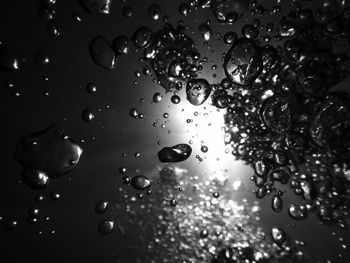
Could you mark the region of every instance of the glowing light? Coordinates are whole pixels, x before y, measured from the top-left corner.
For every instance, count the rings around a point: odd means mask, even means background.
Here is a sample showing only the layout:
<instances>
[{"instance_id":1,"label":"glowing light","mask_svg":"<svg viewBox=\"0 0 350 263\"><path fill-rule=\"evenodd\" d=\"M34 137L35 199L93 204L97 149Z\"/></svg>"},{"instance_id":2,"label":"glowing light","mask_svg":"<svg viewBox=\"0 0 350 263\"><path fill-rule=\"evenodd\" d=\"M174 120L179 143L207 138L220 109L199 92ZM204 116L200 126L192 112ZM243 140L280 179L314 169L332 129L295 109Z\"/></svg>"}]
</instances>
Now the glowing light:
<instances>
[{"instance_id":1,"label":"glowing light","mask_svg":"<svg viewBox=\"0 0 350 263\"><path fill-rule=\"evenodd\" d=\"M232 185L234 190L236 190L236 191L241 187L242 183L240 180L235 180Z\"/></svg>"},{"instance_id":2,"label":"glowing light","mask_svg":"<svg viewBox=\"0 0 350 263\"><path fill-rule=\"evenodd\" d=\"M198 151L197 155L202 158L196 158L199 159L204 158L202 164L208 167L214 167L217 163L218 160L222 160L225 156L226 145L225 144L225 127L224 118L225 110L218 110L214 107L210 105L203 107L199 107L198 112L193 105L188 105L181 114L176 114L176 123L186 131L187 135L190 135L190 139L193 143L192 147L195 149L201 149L202 146L206 146L208 150L204 152ZM184 122L186 126L183 126Z\"/></svg>"}]
</instances>

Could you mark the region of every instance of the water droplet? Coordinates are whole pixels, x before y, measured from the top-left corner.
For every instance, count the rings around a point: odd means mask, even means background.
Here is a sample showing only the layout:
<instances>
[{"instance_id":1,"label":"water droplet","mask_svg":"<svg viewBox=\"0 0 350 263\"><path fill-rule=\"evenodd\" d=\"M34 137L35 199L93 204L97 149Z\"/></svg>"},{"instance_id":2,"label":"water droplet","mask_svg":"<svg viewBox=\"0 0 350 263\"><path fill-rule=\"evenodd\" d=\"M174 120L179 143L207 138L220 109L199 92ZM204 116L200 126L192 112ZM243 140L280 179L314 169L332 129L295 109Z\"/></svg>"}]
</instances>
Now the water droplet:
<instances>
[{"instance_id":1,"label":"water droplet","mask_svg":"<svg viewBox=\"0 0 350 263\"><path fill-rule=\"evenodd\" d=\"M261 199L265 197L267 193L267 189L266 185L264 185L260 187L256 190L255 194L258 199Z\"/></svg>"},{"instance_id":2,"label":"water droplet","mask_svg":"<svg viewBox=\"0 0 350 263\"><path fill-rule=\"evenodd\" d=\"M280 134L288 130L291 126L292 122L295 117L297 106L295 98L287 95L275 95L265 100L261 108L261 112L262 118L267 127L268 127L273 131Z\"/></svg>"},{"instance_id":3,"label":"water droplet","mask_svg":"<svg viewBox=\"0 0 350 263\"><path fill-rule=\"evenodd\" d=\"M134 32L133 37L133 42L136 47L141 48L146 48L150 43L152 36L152 32L150 28L146 27L141 27Z\"/></svg>"},{"instance_id":4,"label":"water droplet","mask_svg":"<svg viewBox=\"0 0 350 263\"><path fill-rule=\"evenodd\" d=\"M107 39L102 36L96 36L90 43L89 47L91 56L95 64L108 70L114 70L116 66L117 58L114 51L113 50Z\"/></svg>"},{"instance_id":5,"label":"water droplet","mask_svg":"<svg viewBox=\"0 0 350 263\"><path fill-rule=\"evenodd\" d=\"M233 44L238 38L238 37L237 33L233 32L228 32L224 34L224 40L225 44Z\"/></svg>"},{"instance_id":6,"label":"water droplet","mask_svg":"<svg viewBox=\"0 0 350 263\"><path fill-rule=\"evenodd\" d=\"M192 104L196 106L202 105L208 98L210 94L211 90L211 88L208 82L204 79L192 79L187 83L186 88L186 93L188 101Z\"/></svg>"},{"instance_id":7,"label":"water droplet","mask_svg":"<svg viewBox=\"0 0 350 263\"><path fill-rule=\"evenodd\" d=\"M33 217L37 217L39 214L39 209L34 207L30 208L28 211L28 215L32 216Z\"/></svg>"},{"instance_id":8,"label":"water droplet","mask_svg":"<svg viewBox=\"0 0 350 263\"><path fill-rule=\"evenodd\" d=\"M128 176L123 176L122 179L122 183L125 184L130 184L131 180L132 179Z\"/></svg>"},{"instance_id":9,"label":"water droplet","mask_svg":"<svg viewBox=\"0 0 350 263\"><path fill-rule=\"evenodd\" d=\"M232 96L230 96L224 93L220 93L216 95L214 93L214 97L212 101L215 107L222 109L227 108L230 104L232 100Z\"/></svg>"},{"instance_id":10,"label":"water droplet","mask_svg":"<svg viewBox=\"0 0 350 263\"><path fill-rule=\"evenodd\" d=\"M309 129L309 133L313 141L320 146L325 147L333 147L341 144L344 140L346 133L350 127L350 113L346 106L341 100L336 97L327 97L320 107L313 120L311 124Z\"/></svg>"},{"instance_id":11,"label":"water droplet","mask_svg":"<svg viewBox=\"0 0 350 263\"><path fill-rule=\"evenodd\" d=\"M212 33L210 28L209 25L205 23L201 23L199 26L199 31L205 41L209 41Z\"/></svg>"},{"instance_id":12,"label":"water droplet","mask_svg":"<svg viewBox=\"0 0 350 263\"><path fill-rule=\"evenodd\" d=\"M209 234L208 230L206 229L202 229L200 232L200 237L203 238L207 238Z\"/></svg>"},{"instance_id":13,"label":"water droplet","mask_svg":"<svg viewBox=\"0 0 350 263\"><path fill-rule=\"evenodd\" d=\"M182 85L181 81L186 81L197 76L197 69L198 71L197 63L200 55L196 48L193 40L184 34L183 30L179 27L175 30L170 24L166 24L163 29L154 34L151 44L144 51L144 56L148 59L150 59L151 66L157 78L158 83L163 86L166 90L181 89Z\"/></svg>"},{"instance_id":14,"label":"water droplet","mask_svg":"<svg viewBox=\"0 0 350 263\"><path fill-rule=\"evenodd\" d=\"M34 197L34 201L37 202L42 202L40 201L44 200L44 196L42 195L38 195Z\"/></svg>"},{"instance_id":15,"label":"water droplet","mask_svg":"<svg viewBox=\"0 0 350 263\"><path fill-rule=\"evenodd\" d=\"M79 13L75 12L72 14L72 17L73 21L77 22L81 22L82 20L81 15Z\"/></svg>"},{"instance_id":16,"label":"water droplet","mask_svg":"<svg viewBox=\"0 0 350 263\"><path fill-rule=\"evenodd\" d=\"M128 6L124 6L122 9L122 13L124 17L129 18L133 15L133 11L132 7Z\"/></svg>"},{"instance_id":17,"label":"water droplet","mask_svg":"<svg viewBox=\"0 0 350 263\"><path fill-rule=\"evenodd\" d=\"M107 201L101 201L96 204L94 209L95 213L102 214L106 212L108 208L109 204Z\"/></svg>"},{"instance_id":18,"label":"water droplet","mask_svg":"<svg viewBox=\"0 0 350 263\"><path fill-rule=\"evenodd\" d=\"M242 35L247 38L252 39L254 39L258 37L259 33L259 31L254 25L250 24L247 24L243 26L242 31Z\"/></svg>"},{"instance_id":19,"label":"water droplet","mask_svg":"<svg viewBox=\"0 0 350 263\"><path fill-rule=\"evenodd\" d=\"M98 226L98 232L102 235L108 235L112 233L114 229L115 222L111 220L103 220Z\"/></svg>"},{"instance_id":20,"label":"water droplet","mask_svg":"<svg viewBox=\"0 0 350 263\"><path fill-rule=\"evenodd\" d=\"M55 5L56 4L56 0L39 0L40 3L45 6L51 6L51 7Z\"/></svg>"},{"instance_id":21,"label":"water droplet","mask_svg":"<svg viewBox=\"0 0 350 263\"><path fill-rule=\"evenodd\" d=\"M273 211L278 212L280 212L283 208L283 202L281 197L277 195L273 195L272 200L272 204L271 204Z\"/></svg>"},{"instance_id":22,"label":"water droplet","mask_svg":"<svg viewBox=\"0 0 350 263\"><path fill-rule=\"evenodd\" d=\"M129 112L130 116L134 118L138 118L139 114L136 108L131 108Z\"/></svg>"},{"instance_id":23,"label":"water droplet","mask_svg":"<svg viewBox=\"0 0 350 263\"><path fill-rule=\"evenodd\" d=\"M38 221L39 220L35 217L29 217L27 221L29 224L36 224Z\"/></svg>"},{"instance_id":24,"label":"water droplet","mask_svg":"<svg viewBox=\"0 0 350 263\"><path fill-rule=\"evenodd\" d=\"M254 170L257 176L262 177L263 177L268 173L269 169L269 167L267 163L263 160L258 160L254 162Z\"/></svg>"},{"instance_id":25,"label":"water droplet","mask_svg":"<svg viewBox=\"0 0 350 263\"><path fill-rule=\"evenodd\" d=\"M201 146L201 151L204 153L208 152L208 147L204 145Z\"/></svg>"},{"instance_id":26,"label":"water droplet","mask_svg":"<svg viewBox=\"0 0 350 263\"><path fill-rule=\"evenodd\" d=\"M39 170L31 168L26 168L28 169L24 169L22 173L22 178L25 184L29 187L34 190L41 190L45 188L47 186L49 179L46 173L43 172Z\"/></svg>"},{"instance_id":27,"label":"water droplet","mask_svg":"<svg viewBox=\"0 0 350 263\"><path fill-rule=\"evenodd\" d=\"M81 117L84 122L87 123L91 122L94 118L94 116L93 112L89 109L84 109L81 114Z\"/></svg>"},{"instance_id":28,"label":"water droplet","mask_svg":"<svg viewBox=\"0 0 350 263\"><path fill-rule=\"evenodd\" d=\"M121 174L125 174L127 172L127 168L123 167L120 167L119 170L120 175Z\"/></svg>"},{"instance_id":29,"label":"water droplet","mask_svg":"<svg viewBox=\"0 0 350 263\"><path fill-rule=\"evenodd\" d=\"M288 161L288 157L286 153L283 151L276 151L274 154L274 160L275 164L280 165L278 166L282 166L286 165L287 161Z\"/></svg>"},{"instance_id":30,"label":"water droplet","mask_svg":"<svg viewBox=\"0 0 350 263\"><path fill-rule=\"evenodd\" d=\"M285 143L288 148L295 149L301 149L305 147L306 143L307 143L306 138L304 138L302 134L295 132L287 132L285 138Z\"/></svg>"},{"instance_id":31,"label":"water droplet","mask_svg":"<svg viewBox=\"0 0 350 263\"><path fill-rule=\"evenodd\" d=\"M143 69L143 74L146 76L150 76L152 72L150 68L146 65L145 65Z\"/></svg>"},{"instance_id":32,"label":"water droplet","mask_svg":"<svg viewBox=\"0 0 350 263\"><path fill-rule=\"evenodd\" d=\"M51 20L48 22L47 23L47 30L50 35L57 37L61 34L61 32L60 28L56 22L57 21Z\"/></svg>"},{"instance_id":33,"label":"water droplet","mask_svg":"<svg viewBox=\"0 0 350 263\"><path fill-rule=\"evenodd\" d=\"M271 230L271 236L273 240L276 244L280 246L285 242L287 237L286 234L281 228L273 227Z\"/></svg>"},{"instance_id":34,"label":"water droplet","mask_svg":"<svg viewBox=\"0 0 350 263\"><path fill-rule=\"evenodd\" d=\"M262 70L262 59L260 51L258 47L253 40L245 38L241 38L233 43L233 44L227 53L225 58L224 65L225 74L233 83L241 85L249 85L253 83L255 79L259 76Z\"/></svg>"},{"instance_id":35,"label":"water droplet","mask_svg":"<svg viewBox=\"0 0 350 263\"><path fill-rule=\"evenodd\" d=\"M22 137L17 142L13 157L26 168L34 170L26 176L28 178L28 182L32 181L34 184L43 185L47 184L45 173L50 177L56 177L67 173L77 166L79 162L82 153L82 149L79 145L69 138L67 139L63 139L65 134L66 134L62 128L57 125L52 125L42 131Z\"/></svg>"},{"instance_id":36,"label":"water droplet","mask_svg":"<svg viewBox=\"0 0 350 263\"><path fill-rule=\"evenodd\" d=\"M2 222L3 228L6 230L10 231L16 229L18 226L18 221L14 220L6 220Z\"/></svg>"},{"instance_id":37,"label":"water droplet","mask_svg":"<svg viewBox=\"0 0 350 263\"><path fill-rule=\"evenodd\" d=\"M179 9L179 13L182 15L187 16L190 12L191 11L190 6L186 3L182 3L181 5L180 3Z\"/></svg>"},{"instance_id":38,"label":"water droplet","mask_svg":"<svg viewBox=\"0 0 350 263\"><path fill-rule=\"evenodd\" d=\"M278 55L278 51L273 47L269 45L262 47L261 54L262 52L263 68L264 72L270 72L277 68L280 64L280 56ZM290 83L284 83L288 85Z\"/></svg>"},{"instance_id":39,"label":"water droplet","mask_svg":"<svg viewBox=\"0 0 350 263\"><path fill-rule=\"evenodd\" d=\"M49 57L43 52L38 52L34 54L34 60L36 64L41 65L47 65L50 61Z\"/></svg>"},{"instance_id":40,"label":"water droplet","mask_svg":"<svg viewBox=\"0 0 350 263\"><path fill-rule=\"evenodd\" d=\"M178 204L178 200L176 199L171 199L169 202L171 206L176 206Z\"/></svg>"},{"instance_id":41,"label":"water droplet","mask_svg":"<svg viewBox=\"0 0 350 263\"><path fill-rule=\"evenodd\" d=\"M50 198L54 201L58 201L61 197L61 195L59 193L55 192L51 192L49 196L50 196Z\"/></svg>"},{"instance_id":42,"label":"water droplet","mask_svg":"<svg viewBox=\"0 0 350 263\"><path fill-rule=\"evenodd\" d=\"M97 89L96 85L94 84L96 83L88 83L86 86L86 91L92 94L96 93Z\"/></svg>"},{"instance_id":43,"label":"water droplet","mask_svg":"<svg viewBox=\"0 0 350 263\"><path fill-rule=\"evenodd\" d=\"M44 6L41 6L38 10L38 14L41 19L45 21L49 21L54 19L55 15L55 10L52 9L52 8Z\"/></svg>"},{"instance_id":44,"label":"water droplet","mask_svg":"<svg viewBox=\"0 0 350 263\"><path fill-rule=\"evenodd\" d=\"M88 12L92 14L109 14L111 9L112 1L114 0L79 0L80 3L84 9Z\"/></svg>"},{"instance_id":45,"label":"water droplet","mask_svg":"<svg viewBox=\"0 0 350 263\"><path fill-rule=\"evenodd\" d=\"M130 52L130 42L128 38L124 35L120 35L115 38L112 44L112 48L115 52L116 53L120 55L124 55Z\"/></svg>"},{"instance_id":46,"label":"water droplet","mask_svg":"<svg viewBox=\"0 0 350 263\"><path fill-rule=\"evenodd\" d=\"M187 144L180 144L170 147L165 147L161 150L158 153L158 157L161 162L180 162L185 160L188 159L192 152L192 147Z\"/></svg>"},{"instance_id":47,"label":"water droplet","mask_svg":"<svg viewBox=\"0 0 350 263\"><path fill-rule=\"evenodd\" d=\"M171 98L171 102L175 104L181 103L180 102L181 100L179 96L177 95L173 95Z\"/></svg>"},{"instance_id":48,"label":"water droplet","mask_svg":"<svg viewBox=\"0 0 350 263\"><path fill-rule=\"evenodd\" d=\"M146 176L140 175L135 175L131 180L131 185L137 190L145 190L151 187L151 182Z\"/></svg>"},{"instance_id":49,"label":"water droplet","mask_svg":"<svg viewBox=\"0 0 350 263\"><path fill-rule=\"evenodd\" d=\"M15 55L9 50L5 48L1 48L3 49L0 49L0 69L4 71L15 71L19 69L19 62Z\"/></svg>"},{"instance_id":50,"label":"water droplet","mask_svg":"<svg viewBox=\"0 0 350 263\"><path fill-rule=\"evenodd\" d=\"M212 0L211 3L211 9L214 15L220 23L227 23L231 24L241 17L248 8L249 4L250 1L242 0Z\"/></svg>"},{"instance_id":51,"label":"water droplet","mask_svg":"<svg viewBox=\"0 0 350 263\"><path fill-rule=\"evenodd\" d=\"M161 11L159 5L155 4L153 4L149 7L148 12L149 17L153 19L153 20L157 20L161 17L160 16Z\"/></svg>"},{"instance_id":52,"label":"water droplet","mask_svg":"<svg viewBox=\"0 0 350 263\"><path fill-rule=\"evenodd\" d=\"M302 209L301 207L297 205L291 204L288 211L289 216L294 219L299 220L306 219L308 216L307 211Z\"/></svg>"},{"instance_id":53,"label":"water droplet","mask_svg":"<svg viewBox=\"0 0 350 263\"><path fill-rule=\"evenodd\" d=\"M151 100L155 103L159 103L162 99L162 98L161 94L157 92L157 94L156 92L153 96L153 100Z\"/></svg>"}]
</instances>

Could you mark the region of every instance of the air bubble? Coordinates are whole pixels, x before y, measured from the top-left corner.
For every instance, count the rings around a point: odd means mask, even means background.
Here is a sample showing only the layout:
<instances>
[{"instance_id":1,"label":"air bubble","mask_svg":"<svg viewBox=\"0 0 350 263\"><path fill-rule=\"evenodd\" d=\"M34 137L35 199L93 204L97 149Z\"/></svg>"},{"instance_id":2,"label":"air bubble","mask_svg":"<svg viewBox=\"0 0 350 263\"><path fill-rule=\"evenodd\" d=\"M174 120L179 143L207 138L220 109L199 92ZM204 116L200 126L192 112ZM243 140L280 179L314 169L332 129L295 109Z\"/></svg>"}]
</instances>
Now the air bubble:
<instances>
[{"instance_id":1,"label":"air bubble","mask_svg":"<svg viewBox=\"0 0 350 263\"><path fill-rule=\"evenodd\" d=\"M57 125L52 125L42 131L22 137L18 140L14 153L14 158L27 169L32 172L27 177L29 181L34 179L34 185L39 184L37 186L46 185L47 181L46 176L51 177L55 177L60 176L69 172L76 167L79 162L82 152L82 148L70 138L66 139L62 139L65 133L63 129Z\"/></svg>"},{"instance_id":2,"label":"air bubble","mask_svg":"<svg viewBox=\"0 0 350 263\"><path fill-rule=\"evenodd\" d=\"M262 70L262 59L260 50L253 40L245 38L241 38L233 43L233 44L227 53L225 58L224 65L225 74L233 83L241 85L249 85L253 83L255 79L259 76Z\"/></svg>"},{"instance_id":3,"label":"air bubble","mask_svg":"<svg viewBox=\"0 0 350 263\"><path fill-rule=\"evenodd\" d=\"M84 122L87 123L91 122L94 118L94 116L93 112L89 109L84 109L81 114L81 117Z\"/></svg>"},{"instance_id":4,"label":"air bubble","mask_svg":"<svg viewBox=\"0 0 350 263\"><path fill-rule=\"evenodd\" d=\"M281 197L277 195L273 195L272 200L272 205L271 203L272 209L273 211L278 212L282 211L283 207L283 202Z\"/></svg>"},{"instance_id":5,"label":"air bubble","mask_svg":"<svg viewBox=\"0 0 350 263\"><path fill-rule=\"evenodd\" d=\"M18 59L17 58L10 50L3 48L4 49L0 49L0 69L4 71L15 71L19 69L20 68Z\"/></svg>"},{"instance_id":6,"label":"air bubble","mask_svg":"<svg viewBox=\"0 0 350 263\"><path fill-rule=\"evenodd\" d=\"M140 175L135 175L131 180L131 185L137 190L146 190L151 187L151 182L146 176Z\"/></svg>"},{"instance_id":7,"label":"air bubble","mask_svg":"<svg viewBox=\"0 0 350 263\"><path fill-rule=\"evenodd\" d=\"M307 211L302 209L301 207L297 205L291 204L288 210L288 213L291 218L298 220L306 219L308 216Z\"/></svg>"},{"instance_id":8,"label":"air bubble","mask_svg":"<svg viewBox=\"0 0 350 263\"><path fill-rule=\"evenodd\" d=\"M193 79L188 82L186 86L186 90L187 100L192 104L196 106L202 105L208 98L210 94L211 90L211 88L208 82L204 79Z\"/></svg>"},{"instance_id":9,"label":"air bubble","mask_svg":"<svg viewBox=\"0 0 350 263\"><path fill-rule=\"evenodd\" d=\"M165 147L160 151L158 153L158 157L161 162L181 162L187 159L188 159L192 152L192 147L187 144L180 144L170 147Z\"/></svg>"},{"instance_id":10,"label":"air bubble","mask_svg":"<svg viewBox=\"0 0 350 263\"><path fill-rule=\"evenodd\" d=\"M273 227L271 230L271 235L273 240L276 244L280 246L284 244L282 243L285 243L287 237L285 233L281 228Z\"/></svg>"},{"instance_id":11,"label":"air bubble","mask_svg":"<svg viewBox=\"0 0 350 263\"><path fill-rule=\"evenodd\" d=\"M96 36L90 43L89 47L91 56L95 64L108 70L113 70L116 68L117 56L116 56L114 51L109 43L107 39L102 36Z\"/></svg>"},{"instance_id":12,"label":"air bubble","mask_svg":"<svg viewBox=\"0 0 350 263\"><path fill-rule=\"evenodd\" d=\"M124 55L130 52L130 43L129 39L125 36L124 35L120 35L115 38L112 44L112 48L115 52L116 53L120 55Z\"/></svg>"},{"instance_id":13,"label":"air bubble","mask_svg":"<svg viewBox=\"0 0 350 263\"><path fill-rule=\"evenodd\" d=\"M158 20L160 17L161 11L159 5L156 4L152 4L148 9L148 13L149 17L153 19L154 20Z\"/></svg>"},{"instance_id":14,"label":"air bubble","mask_svg":"<svg viewBox=\"0 0 350 263\"><path fill-rule=\"evenodd\" d=\"M109 14L111 9L111 7L113 0L79 0L80 3L84 9L88 12L92 14Z\"/></svg>"},{"instance_id":15,"label":"air bubble","mask_svg":"<svg viewBox=\"0 0 350 263\"><path fill-rule=\"evenodd\" d=\"M171 102L174 104L179 104L181 100L179 96L177 95L173 95L171 98Z\"/></svg>"},{"instance_id":16,"label":"air bubble","mask_svg":"<svg viewBox=\"0 0 350 263\"><path fill-rule=\"evenodd\" d=\"M96 204L94 209L95 213L100 214L102 214L106 212L108 208L109 204L107 201L101 201L97 203Z\"/></svg>"},{"instance_id":17,"label":"air bubble","mask_svg":"<svg viewBox=\"0 0 350 263\"><path fill-rule=\"evenodd\" d=\"M42 171L36 169L30 168L26 168L28 169L24 169L22 173L22 178L25 184L29 187L34 190L41 190L45 188L47 186L49 179L47 175L47 174Z\"/></svg>"},{"instance_id":18,"label":"air bubble","mask_svg":"<svg viewBox=\"0 0 350 263\"><path fill-rule=\"evenodd\" d=\"M133 37L133 41L134 45L138 48L146 48L150 43L152 36L152 32L150 28L146 27L141 27L134 32Z\"/></svg>"},{"instance_id":19,"label":"air bubble","mask_svg":"<svg viewBox=\"0 0 350 263\"><path fill-rule=\"evenodd\" d=\"M98 226L98 232L102 235L108 235L112 233L114 229L115 222L111 220L105 220L101 222L100 223Z\"/></svg>"}]
</instances>

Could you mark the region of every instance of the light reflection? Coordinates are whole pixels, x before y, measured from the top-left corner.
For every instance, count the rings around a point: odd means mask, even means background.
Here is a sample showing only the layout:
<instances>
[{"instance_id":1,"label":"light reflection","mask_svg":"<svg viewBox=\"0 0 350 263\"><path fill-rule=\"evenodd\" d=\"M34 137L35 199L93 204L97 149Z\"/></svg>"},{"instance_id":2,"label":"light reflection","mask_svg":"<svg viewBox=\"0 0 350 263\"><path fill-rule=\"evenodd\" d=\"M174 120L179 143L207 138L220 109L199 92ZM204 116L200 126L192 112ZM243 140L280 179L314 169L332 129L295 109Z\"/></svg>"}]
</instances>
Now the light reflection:
<instances>
[{"instance_id":1,"label":"light reflection","mask_svg":"<svg viewBox=\"0 0 350 263\"><path fill-rule=\"evenodd\" d=\"M185 106L182 112L178 112L173 115L173 120L176 124L177 128L181 126L182 130L178 130L178 133L186 133L188 140L192 142L192 147L194 150L194 156L197 154L199 158L196 159L200 160L204 160L199 162L203 169L207 169L208 173L222 169L229 165L232 166L232 156L229 155L230 147L225 144L225 130L224 115L227 110L220 110L206 102L205 106L195 107L189 103L183 105ZM208 148L207 152L203 152L199 149L204 146ZM187 121L192 119L192 122Z\"/></svg>"},{"instance_id":2,"label":"light reflection","mask_svg":"<svg viewBox=\"0 0 350 263\"><path fill-rule=\"evenodd\" d=\"M127 215L123 218L118 215L118 221L124 225L129 224L142 244L146 245L147 249L140 251L143 262L211 262L211 259L221 251L229 247L232 251L232 258L240 262L249 262L243 259L250 257L250 263L263 258L283 258L287 250L281 251L271 240L260 225L260 206L255 202L250 203L245 199L239 202L231 198L232 190L232 185L228 185L226 180L223 184L213 180L203 183L201 175L197 176L191 175L191 172L177 166L167 166L159 171L159 182L167 182L170 176L177 179L170 184L160 183L158 189L143 202L143 209L140 209L140 202L126 202L127 209L132 215ZM220 198L214 198L209 191L220 191ZM172 206L168 201L175 197L178 201L177 206ZM179 185L183 187L182 191L177 190ZM237 181L233 184L239 187L240 183ZM116 214L121 209L117 207ZM165 175L166 180L162 179Z\"/></svg>"},{"instance_id":3,"label":"light reflection","mask_svg":"<svg viewBox=\"0 0 350 263\"><path fill-rule=\"evenodd\" d=\"M148 262L208 262L223 249L229 247L234 249L237 261L244 258L244 248L253 251L253 260L258 260L262 258L281 258L285 252L281 251L267 236L260 222L260 215L261 209L258 203L240 199L239 196L250 196L251 192L247 190L245 185L249 180L252 170L242 162L235 159L231 152L231 145L227 145L224 117L226 110L220 110L209 104L210 99L202 105L195 107L185 100L181 107L174 105L170 112L167 126L171 131L172 136L167 135L164 140L168 144L189 143L193 150L191 158L184 163L172 166L157 166L159 173L159 178L154 174L152 180L160 184L154 184L153 193L149 196L143 196L145 209L138 210L139 202L127 203L128 211L132 211L134 216L118 219L128 221L136 234L152 253L143 255L142 258ZM209 151L201 151L203 145L207 147ZM220 194L216 199L212 194L216 192ZM170 202L175 199L176 206Z\"/></svg>"}]
</instances>

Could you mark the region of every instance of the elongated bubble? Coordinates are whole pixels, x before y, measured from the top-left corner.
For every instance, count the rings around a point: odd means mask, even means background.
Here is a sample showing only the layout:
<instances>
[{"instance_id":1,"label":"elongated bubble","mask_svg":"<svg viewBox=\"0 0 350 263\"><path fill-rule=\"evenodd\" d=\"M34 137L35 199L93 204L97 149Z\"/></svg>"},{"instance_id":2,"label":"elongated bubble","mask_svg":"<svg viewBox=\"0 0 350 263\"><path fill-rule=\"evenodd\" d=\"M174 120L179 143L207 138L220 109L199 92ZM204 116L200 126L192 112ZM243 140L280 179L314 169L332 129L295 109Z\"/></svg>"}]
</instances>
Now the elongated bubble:
<instances>
[{"instance_id":1,"label":"elongated bubble","mask_svg":"<svg viewBox=\"0 0 350 263\"><path fill-rule=\"evenodd\" d=\"M91 56L95 64L108 70L114 70L116 66L117 58L116 54L115 53L107 39L102 36L96 36L90 43L89 47Z\"/></svg>"},{"instance_id":2,"label":"elongated bubble","mask_svg":"<svg viewBox=\"0 0 350 263\"><path fill-rule=\"evenodd\" d=\"M161 162L180 162L185 160L188 159L192 152L192 147L187 144L180 144L170 147L165 147L160 151L158 153L158 157Z\"/></svg>"},{"instance_id":3,"label":"elongated bubble","mask_svg":"<svg viewBox=\"0 0 350 263\"><path fill-rule=\"evenodd\" d=\"M67 173L78 165L82 152L82 148L65 134L64 130L57 125L52 125L42 131L30 135L22 136L18 141L14 153L14 157L25 169L34 169L34 175L28 176L39 180L39 185L43 185L45 181L43 178L45 178L44 173L49 177L57 177Z\"/></svg>"}]
</instances>

